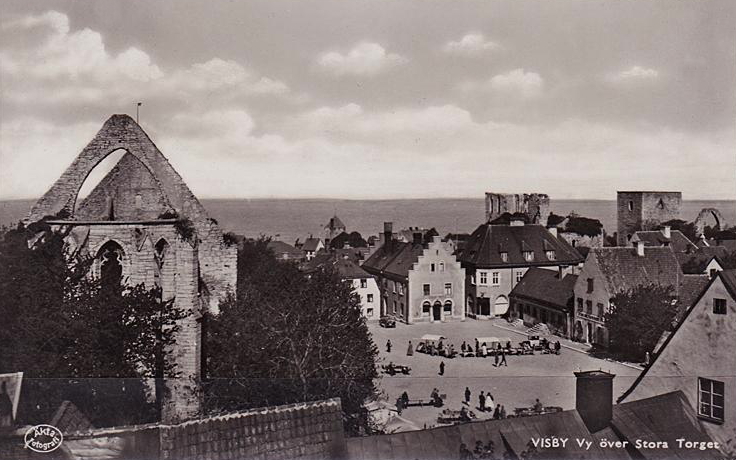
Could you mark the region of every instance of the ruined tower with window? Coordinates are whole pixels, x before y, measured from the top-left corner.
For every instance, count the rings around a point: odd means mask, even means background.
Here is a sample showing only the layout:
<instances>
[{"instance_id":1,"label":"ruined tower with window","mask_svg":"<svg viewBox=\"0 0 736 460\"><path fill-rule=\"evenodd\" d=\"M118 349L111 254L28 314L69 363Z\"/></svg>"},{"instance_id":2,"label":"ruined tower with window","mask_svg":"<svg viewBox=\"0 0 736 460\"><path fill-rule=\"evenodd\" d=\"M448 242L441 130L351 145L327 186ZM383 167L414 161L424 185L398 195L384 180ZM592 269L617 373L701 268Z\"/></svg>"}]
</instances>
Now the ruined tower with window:
<instances>
[{"instance_id":1,"label":"ruined tower with window","mask_svg":"<svg viewBox=\"0 0 736 460\"><path fill-rule=\"evenodd\" d=\"M617 196L617 246L627 246L629 241L636 231L645 230L653 230L663 222L680 218L680 212L682 200L682 192L644 191L618 191Z\"/></svg>"},{"instance_id":2,"label":"ruined tower with window","mask_svg":"<svg viewBox=\"0 0 736 460\"><path fill-rule=\"evenodd\" d=\"M499 217L505 213L514 214L523 214L528 218L528 223L539 224L546 226L550 211L550 200L548 195L539 193L523 194L506 194L487 192L485 195L485 214L486 222L489 222Z\"/></svg>"},{"instance_id":3,"label":"ruined tower with window","mask_svg":"<svg viewBox=\"0 0 736 460\"><path fill-rule=\"evenodd\" d=\"M32 222L44 219L52 226L69 230L68 242L71 249L95 257L91 275L120 280L130 285L144 284L148 287L160 286L163 300L174 299L174 306L193 313L180 322L172 355L180 376L166 379L168 395L161 411L164 422L174 422L190 418L199 412L203 313L208 310L217 312L219 300L229 291L234 291L236 283L237 248L225 243L221 230L156 146L136 122L128 115L113 115L61 176L33 207L26 221ZM78 200L79 191L91 171L110 154L122 150L126 153L84 200Z\"/></svg>"}]
</instances>

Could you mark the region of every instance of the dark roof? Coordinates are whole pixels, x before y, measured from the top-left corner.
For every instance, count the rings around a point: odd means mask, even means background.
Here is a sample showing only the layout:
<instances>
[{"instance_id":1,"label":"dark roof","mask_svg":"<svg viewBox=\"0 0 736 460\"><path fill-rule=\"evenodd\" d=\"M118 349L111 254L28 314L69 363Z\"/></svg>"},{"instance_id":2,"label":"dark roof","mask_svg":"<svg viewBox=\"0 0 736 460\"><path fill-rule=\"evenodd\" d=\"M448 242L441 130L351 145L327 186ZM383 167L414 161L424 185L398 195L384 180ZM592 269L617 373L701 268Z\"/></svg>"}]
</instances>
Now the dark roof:
<instances>
[{"instance_id":1,"label":"dark roof","mask_svg":"<svg viewBox=\"0 0 736 460\"><path fill-rule=\"evenodd\" d=\"M307 251L316 251L319 243L321 240L317 238L310 237L305 240L302 247L302 250Z\"/></svg>"},{"instance_id":2,"label":"dark roof","mask_svg":"<svg viewBox=\"0 0 736 460\"><path fill-rule=\"evenodd\" d=\"M672 286L678 290L682 276L681 270L674 253L670 247L644 247L644 256L637 255L637 249L630 247L605 247L603 248L592 248L588 256L595 259L606 281L610 294L627 291L641 285L657 284L663 286Z\"/></svg>"},{"instance_id":3,"label":"dark roof","mask_svg":"<svg viewBox=\"0 0 736 460\"><path fill-rule=\"evenodd\" d=\"M697 415L681 391L676 391L648 398L619 404L613 406L613 417L612 424L624 438L632 441L638 439L645 441L667 441L668 449L647 449L639 451L647 458L676 459L699 459L723 458L712 449L702 450L681 449L677 447L676 439L681 438L695 442L702 441L707 442L712 440L697 421Z\"/></svg>"},{"instance_id":4,"label":"dark roof","mask_svg":"<svg viewBox=\"0 0 736 460\"><path fill-rule=\"evenodd\" d=\"M537 300L557 307L566 312L571 305L571 300L574 296L573 289L578 276L570 274L560 278L558 271L541 268L533 267L527 271L523 277L510 293L510 296L520 297L532 300Z\"/></svg>"},{"instance_id":5,"label":"dark roof","mask_svg":"<svg viewBox=\"0 0 736 460\"><path fill-rule=\"evenodd\" d=\"M687 309L682 319L677 324L674 330L671 334L667 335L663 344L657 344L657 352L649 366L646 367L644 371L639 374L633 383L616 401L623 401L629 395L644 378L648 372L654 365L662 352L676 335L678 331L687 321L694 308ZM724 270L719 272L715 277L711 278L707 286L702 290L697 298L691 303L694 307L708 291L716 279L721 279L732 298L736 301L736 270Z\"/></svg>"},{"instance_id":6,"label":"dark roof","mask_svg":"<svg viewBox=\"0 0 736 460\"><path fill-rule=\"evenodd\" d=\"M302 251L292 246L287 243L280 241L268 241L267 247L272 250L275 255L279 258L283 257L283 255L287 255L288 259L300 259L303 255Z\"/></svg>"},{"instance_id":7,"label":"dark roof","mask_svg":"<svg viewBox=\"0 0 736 460\"><path fill-rule=\"evenodd\" d=\"M347 438L348 460L407 460L411 459L442 460L460 457L460 447L463 443L471 452L479 440L484 446L492 440L494 449L494 458L523 458L523 454L530 452L530 439L552 437L569 439L564 449L543 449L544 458L598 459L661 458L697 459L719 458L714 450L707 451L678 449L674 438L683 437L697 441L712 441L701 426L683 394L678 391L614 406L610 426L594 433L589 431L577 410L570 410L552 414L481 421L436 428L385 435ZM669 449L636 449L633 444L636 439L651 441L668 441ZM614 448L601 448L598 441L604 438L610 441L628 441L632 449ZM576 438L594 440L589 451L575 443Z\"/></svg>"},{"instance_id":8,"label":"dark roof","mask_svg":"<svg viewBox=\"0 0 736 460\"><path fill-rule=\"evenodd\" d=\"M396 277L407 278L409 271L422 253L424 249L423 245L410 243L400 242L394 240L390 243L390 251L385 243L365 261L362 266L368 273L393 275Z\"/></svg>"},{"instance_id":9,"label":"dark roof","mask_svg":"<svg viewBox=\"0 0 736 460\"><path fill-rule=\"evenodd\" d=\"M502 225L482 224L472 233L459 257L461 262L478 267L504 267L554 265L577 264L583 261L582 256L568 243L564 239L553 236L544 226L535 224L515 225ZM524 259L523 251L534 251L534 260L529 262ZM555 250L555 260L548 259L545 253L545 247ZM501 252L507 252L507 262L503 262L501 258Z\"/></svg>"},{"instance_id":10,"label":"dark roof","mask_svg":"<svg viewBox=\"0 0 736 460\"><path fill-rule=\"evenodd\" d=\"M679 252L675 254L681 266L688 264L695 264L698 268L698 272L702 273L705 269L708 263L710 263L712 259L716 258L722 266L723 264L721 260L730 254L724 246L703 246L689 252Z\"/></svg>"},{"instance_id":11,"label":"dark roof","mask_svg":"<svg viewBox=\"0 0 736 460\"><path fill-rule=\"evenodd\" d=\"M302 265L302 271L306 273L310 273L329 266L333 267L340 275L344 279L370 278L372 276L360 267L357 262L359 254L344 252L332 252L330 253L319 253L311 260Z\"/></svg>"},{"instance_id":12,"label":"dark roof","mask_svg":"<svg viewBox=\"0 0 736 460\"><path fill-rule=\"evenodd\" d=\"M682 279L678 293L678 298L677 302L678 314L677 320L682 317L686 311L694 305L695 301L699 298L701 293L706 289L710 281L709 276L704 274L685 274Z\"/></svg>"},{"instance_id":13,"label":"dark roof","mask_svg":"<svg viewBox=\"0 0 736 460\"><path fill-rule=\"evenodd\" d=\"M330 219L328 223L328 224L323 228L332 230L342 228L346 228L344 223L335 215Z\"/></svg>"},{"instance_id":14,"label":"dark roof","mask_svg":"<svg viewBox=\"0 0 736 460\"><path fill-rule=\"evenodd\" d=\"M688 239L683 233L678 230L671 230L669 239L665 237L663 231L658 230L656 231L638 231L633 235L632 240L636 238L641 241L647 246L661 246L670 245L675 252L685 252L696 249L698 247Z\"/></svg>"}]
</instances>

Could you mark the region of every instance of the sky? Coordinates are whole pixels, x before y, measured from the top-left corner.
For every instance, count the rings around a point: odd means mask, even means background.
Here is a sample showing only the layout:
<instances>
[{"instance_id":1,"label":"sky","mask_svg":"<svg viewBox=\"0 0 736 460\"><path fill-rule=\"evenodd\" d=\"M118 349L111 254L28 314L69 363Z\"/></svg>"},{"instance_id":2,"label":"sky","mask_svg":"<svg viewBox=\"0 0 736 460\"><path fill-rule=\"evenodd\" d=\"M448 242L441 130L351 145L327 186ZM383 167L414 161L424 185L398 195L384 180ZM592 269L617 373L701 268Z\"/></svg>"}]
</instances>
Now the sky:
<instances>
[{"instance_id":1,"label":"sky","mask_svg":"<svg viewBox=\"0 0 736 460\"><path fill-rule=\"evenodd\" d=\"M4 0L0 18L0 199L35 198L46 191L113 113L134 114L140 100L140 124L199 198L385 198L483 197L486 191L511 193L542 192L559 199L615 199L616 190L678 190L685 199L736 199L736 1L661 1L529 0L499 1L379 0L207 1Z\"/></svg>"}]
</instances>

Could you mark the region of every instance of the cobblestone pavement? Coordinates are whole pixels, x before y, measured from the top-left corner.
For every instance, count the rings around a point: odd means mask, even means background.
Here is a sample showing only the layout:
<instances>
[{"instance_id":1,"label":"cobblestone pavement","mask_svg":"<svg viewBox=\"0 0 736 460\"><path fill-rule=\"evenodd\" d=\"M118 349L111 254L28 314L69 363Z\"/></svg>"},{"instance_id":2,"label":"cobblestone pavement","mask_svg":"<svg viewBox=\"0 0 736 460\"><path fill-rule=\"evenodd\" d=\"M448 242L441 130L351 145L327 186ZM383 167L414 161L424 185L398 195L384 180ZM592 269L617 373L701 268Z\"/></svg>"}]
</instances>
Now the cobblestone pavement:
<instances>
[{"instance_id":1,"label":"cobblestone pavement","mask_svg":"<svg viewBox=\"0 0 736 460\"><path fill-rule=\"evenodd\" d=\"M559 406L566 410L575 408L575 378L573 372L600 369L615 374L614 385L614 399L623 393L632 383L641 370L632 366L592 357L584 353L563 347L560 355L544 355L539 353L525 356L507 356L508 366L494 367L494 357L480 358L461 358L447 359L415 352L412 356L406 356L409 339L415 347L419 338L425 334L439 334L447 337L446 343L453 343L458 351L463 340L473 344L475 337L491 336L508 338L515 344L524 339L523 335L513 332L513 327L503 319L481 320L468 319L464 322L406 325L398 322L396 328L382 328L375 324L370 324L369 328L380 351L380 364L392 363L409 365L412 369L411 376L382 374L378 384L379 388L392 404L406 390L411 399L428 399L433 388L438 388L440 393L446 395L444 408L461 409L464 399L464 391L467 386L472 392L470 407L480 418L490 418L492 413L482 413L477 409L479 391L490 392L497 403L504 405L507 413L513 413L514 407L527 407L533 405L537 397L545 406ZM432 407L412 407L403 411L402 416L416 423L419 427L435 425L440 409ZM445 375L439 376L439 362L445 362ZM580 344L560 339L561 343L579 348ZM386 353L386 342L390 339L393 345L390 353Z\"/></svg>"}]
</instances>

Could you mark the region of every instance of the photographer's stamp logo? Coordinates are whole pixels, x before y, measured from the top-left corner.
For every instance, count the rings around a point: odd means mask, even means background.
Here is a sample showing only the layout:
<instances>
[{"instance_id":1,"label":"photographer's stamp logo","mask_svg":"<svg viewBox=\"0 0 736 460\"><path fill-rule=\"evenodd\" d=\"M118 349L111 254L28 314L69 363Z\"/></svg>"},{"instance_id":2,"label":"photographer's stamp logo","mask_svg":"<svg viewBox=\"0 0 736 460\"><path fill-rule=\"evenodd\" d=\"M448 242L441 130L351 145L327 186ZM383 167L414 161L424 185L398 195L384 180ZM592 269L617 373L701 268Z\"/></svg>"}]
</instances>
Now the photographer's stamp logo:
<instances>
[{"instance_id":1,"label":"photographer's stamp logo","mask_svg":"<svg viewBox=\"0 0 736 460\"><path fill-rule=\"evenodd\" d=\"M50 425L45 425L41 424L30 428L26 433L24 439L25 447L37 453L48 453L53 451L61 446L63 439L63 433L57 428Z\"/></svg>"}]
</instances>

